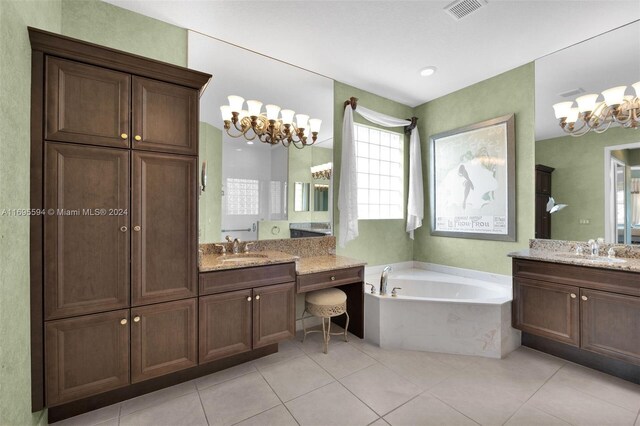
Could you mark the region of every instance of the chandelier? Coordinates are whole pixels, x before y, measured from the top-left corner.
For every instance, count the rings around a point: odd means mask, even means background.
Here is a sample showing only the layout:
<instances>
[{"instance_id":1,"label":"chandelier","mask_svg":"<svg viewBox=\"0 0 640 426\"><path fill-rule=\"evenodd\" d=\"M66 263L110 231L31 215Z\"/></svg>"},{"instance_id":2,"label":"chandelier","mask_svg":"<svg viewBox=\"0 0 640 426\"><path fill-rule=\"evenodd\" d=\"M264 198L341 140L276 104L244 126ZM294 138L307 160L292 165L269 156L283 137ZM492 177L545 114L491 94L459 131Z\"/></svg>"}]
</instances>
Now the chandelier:
<instances>
[{"instance_id":1,"label":"chandelier","mask_svg":"<svg viewBox=\"0 0 640 426\"><path fill-rule=\"evenodd\" d=\"M553 105L555 116L559 121L560 127L568 134L576 137L581 136L591 131L598 133L604 133L614 122L624 127L637 129L639 125L640 109L640 81L632 85L637 95L625 95L626 86L619 86L602 91L603 101L598 102L599 94L589 94L576 98L577 107L573 106L574 102L562 102Z\"/></svg>"},{"instance_id":2,"label":"chandelier","mask_svg":"<svg viewBox=\"0 0 640 426\"><path fill-rule=\"evenodd\" d=\"M313 166L310 168L313 179L330 179L332 170L332 162L321 164L322 165Z\"/></svg>"},{"instance_id":3,"label":"chandelier","mask_svg":"<svg viewBox=\"0 0 640 426\"><path fill-rule=\"evenodd\" d=\"M315 143L321 123L321 119L310 119L308 115L297 114L295 124L293 120L295 112L291 110L282 110L279 106L270 104L265 106L266 113L262 113L262 102L255 100L247 100L247 110L243 110L245 100L239 96L228 96L229 104L220 107L225 130L229 136L236 138L243 136L246 140L251 141L257 137L261 142L273 145L280 143L286 147L292 145L300 149ZM238 133L233 134L232 125ZM311 141L307 141L310 135Z\"/></svg>"}]
</instances>

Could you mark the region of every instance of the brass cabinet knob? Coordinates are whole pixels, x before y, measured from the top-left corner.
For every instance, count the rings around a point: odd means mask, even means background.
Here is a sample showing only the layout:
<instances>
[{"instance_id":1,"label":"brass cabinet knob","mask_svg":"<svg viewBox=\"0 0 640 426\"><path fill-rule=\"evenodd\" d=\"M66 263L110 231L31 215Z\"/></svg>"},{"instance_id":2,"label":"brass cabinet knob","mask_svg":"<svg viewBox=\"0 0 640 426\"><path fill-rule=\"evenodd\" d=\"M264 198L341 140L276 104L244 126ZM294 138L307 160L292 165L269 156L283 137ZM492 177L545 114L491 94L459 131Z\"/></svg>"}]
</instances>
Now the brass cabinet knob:
<instances>
[{"instance_id":1,"label":"brass cabinet knob","mask_svg":"<svg viewBox=\"0 0 640 426\"><path fill-rule=\"evenodd\" d=\"M134 138L136 141L141 141L142 139L143 138L139 135L135 135Z\"/></svg>"},{"instance_id":2,"label":"brass cabinet knob","mask_svg":"<svg viewBox=\"0 0 640 426\"><path fill-rule=\"evenodd\" d=\"M137 323L138 322L139 322L141 318L139 317L141 316L136 316L138 315L134 316L133 321Z\"/></svg>"},{"instance_id":3,"label":"brass cabinet knob","mask_svg":"<svg viewBox=\"0 0 640 426\"><path fill-rule=\"evenodd\" d=\"M573 300L574 299L577 297L576 294L572 293L571 292L570 296Z\"/></svg>"},{"instance_id":4,"label":"brass cabinet knob","mask_svg":"<svg viewBox=\"0 0 640 426\"><path fill-rule=\"evenodd\" d=\"M249 295L247 298L247 301L251 301L252 299Z\"/></svg>"},{"instance_id":5,"label":"brass cabinet knob","mask_svg":"<svg viewBox=\"0 0 640 426\"><path fill-rule=\"evenodd\" d=\"M139 225L135 225L137 226L134 226L133 230L137 232L138 232L142 229L141 228Z\"/></svg>"},{"instance_id":6,"label":"brass cabinet knob","mask_svg":"<svg viewBox=\"0 0 640 426\"><path fill-rule=\"evenodd\" d=\"M125 226L121 226L120 228L121 232L126 232L128 228Z\"/></svg>"},{"instance_id":7,"label":"brass cabinet knob","mask_svg":"<svg viewBox=\"0 0 640 426\"><path fill-rule=\"evenodd\" d=\"M129 136L125 133L123 133L120 135L121 139L126 140L128 137Z\"/></svg>"},{"instance_id":8,"label":"brass cabinet knob","mask_svg":"<svg viewBox=\"0 0 640 426\"><path fill-rule=\"evenodd\" d=\"M124 318L120 320L120 324L125 325L127 324L127 320L128 319Z\"/></svg>"},{"instance_id":9,"label":"brass cabinet knob","mask_svg":"<svg viewBox=\"0 0 640 426\"><path fill-rule=\"evenodd\" d=\"M256 295L255 298L257 300L261 299L260 298L260 295Z\"/></svg>"},{"instance_id":10,"label":"brass cabinet knob","mask_svg":"<svg viewBox=\"0 0 640 426\"><path fill-rule=\"evenodd\" d=\"M581 295L581 299L584 301L587 301L588 299L588 297L583 295L582 297Z\"/></svg>"},{"instance_id":11,"label":"brass cabinet knob","mask_svg":"<svg viewBox=\"0 0 640 426\"><path fill-rule=\"evenodd\" d=\"M336 279L336 277L335 276L331 276L330 279L331 281L335 281Z\"/></svg>"}]
</instances>

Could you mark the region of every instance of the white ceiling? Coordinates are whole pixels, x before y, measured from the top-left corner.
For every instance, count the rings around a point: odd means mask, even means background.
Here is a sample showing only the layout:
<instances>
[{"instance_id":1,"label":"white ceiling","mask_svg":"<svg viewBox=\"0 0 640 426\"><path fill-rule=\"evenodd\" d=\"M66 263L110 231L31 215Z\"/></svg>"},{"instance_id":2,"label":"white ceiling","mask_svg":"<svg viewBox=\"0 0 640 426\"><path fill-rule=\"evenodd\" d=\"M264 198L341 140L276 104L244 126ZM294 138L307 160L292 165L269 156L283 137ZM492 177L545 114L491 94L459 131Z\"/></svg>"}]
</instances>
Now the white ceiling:
<instances>
[{"instance_id":1,"label":"white ceiling","mask_svg":"<svg viewBox=\"0 0 640 426\"><path fill-rule=\"evenodd\" d=\"M551 105L559 102L574 101L577 97L592 93L600 93L604 90L618 86L628 86L626 95L635 95L631 84L640 81L640 22L636 22L547 56L536 61L535 68L536 112L536 141L566 135L559 125ZM577 89L584 89L583 93L566 97L559 95Z\"/></svg>"},{"instance_id":2,"label":"white ceiling","mask_svg":"<svg viewBox=\"0 0 640 426\"><path fill-rule=\"evenodd\" d=\"M487 6L457 22L442 10L450 0L396 1L214 1L192 0L106 0L111 3L182 27L192 29L287 62L408 105L415 106L524 64L545 55L640 18L640 0L488 0ZM431 64L439 69L433 77L425 78L419 76L419 70Z\"/></svg>"}]
</instances>

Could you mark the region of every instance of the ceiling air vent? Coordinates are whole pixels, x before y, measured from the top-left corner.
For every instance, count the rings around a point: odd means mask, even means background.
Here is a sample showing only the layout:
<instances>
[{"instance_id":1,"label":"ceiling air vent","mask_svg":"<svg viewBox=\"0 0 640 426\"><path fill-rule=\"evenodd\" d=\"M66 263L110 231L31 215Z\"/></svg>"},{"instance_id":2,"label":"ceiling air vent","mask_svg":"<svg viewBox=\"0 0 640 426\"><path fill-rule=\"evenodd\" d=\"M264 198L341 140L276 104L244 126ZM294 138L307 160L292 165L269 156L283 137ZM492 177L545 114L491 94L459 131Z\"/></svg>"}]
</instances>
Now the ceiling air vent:
<instances>
[{"instance_id":1,"label":"ceiling air vent","mask_svg":"<svg viewBox=\"0 0 640 426\"><path fill-rule=\"evenodd\" d=\"M457 21L461 19L476 11L482 7L487 5L487 0L457 0L450 4L443 9Z\"/></svg>"},{"instance_id":2,"label":"ceiling air vent","mask_svg":"<svg viewBox=\"0 0 640 426\"><path fill-rule=\"evenodd\" d=\"M564 97L566 98L570 97L572 98L579 94L583 93L586 91L582 88L577 88L575 89L569 90L565 92L559 94L560 97Z\"/></svg>"}]
</instances>

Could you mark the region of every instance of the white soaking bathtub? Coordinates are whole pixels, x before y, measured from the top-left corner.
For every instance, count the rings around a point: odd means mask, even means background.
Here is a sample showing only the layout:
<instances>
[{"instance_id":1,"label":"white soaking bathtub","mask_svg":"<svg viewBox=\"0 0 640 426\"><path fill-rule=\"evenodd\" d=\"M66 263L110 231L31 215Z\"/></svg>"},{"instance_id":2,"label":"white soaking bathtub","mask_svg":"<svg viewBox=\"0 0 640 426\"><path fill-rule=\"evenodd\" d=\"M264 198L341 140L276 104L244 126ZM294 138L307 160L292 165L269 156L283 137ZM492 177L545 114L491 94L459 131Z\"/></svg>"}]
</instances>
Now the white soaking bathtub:
<instances>
[{"instance_id":1,"label":"white soaking bathtub","mask_svg":"<svg viewBox=\"0 0 640 426\"><path fill-rule=\"evenodd\" d=\"M416 268L400 270L389 274L387 289L389 295L394 287L400 287L397 297L372 295L368 285L365 290L365 339L384 347L500 358L520 346L520 332L511 327L511 308L512 292L511 285ZM380 273L367 275L367 282L379 287Z\"/></svg>"}]
</instances>

